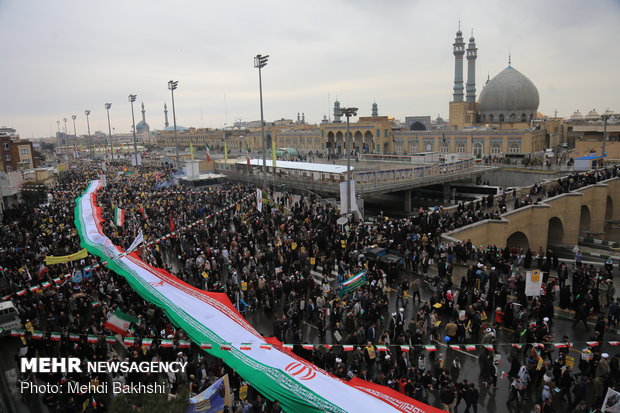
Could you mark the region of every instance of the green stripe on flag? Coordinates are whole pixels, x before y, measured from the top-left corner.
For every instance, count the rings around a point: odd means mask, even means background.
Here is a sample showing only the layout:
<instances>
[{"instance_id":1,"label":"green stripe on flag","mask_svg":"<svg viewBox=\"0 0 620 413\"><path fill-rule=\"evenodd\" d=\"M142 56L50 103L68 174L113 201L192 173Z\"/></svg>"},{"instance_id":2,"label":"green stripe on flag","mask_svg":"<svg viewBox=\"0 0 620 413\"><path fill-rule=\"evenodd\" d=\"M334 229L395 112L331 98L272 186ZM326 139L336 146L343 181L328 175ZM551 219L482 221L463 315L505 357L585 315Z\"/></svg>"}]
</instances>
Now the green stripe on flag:
<instances>
[{"instance_id":1,"label":"green stripe on flag","mask_svg":"<svg viewBox=\"0 0 620 413\"><path fill-rule=\"evenodd\" d=\"M341 284L341 288L339 292L339 296L342 297L362 286L367 282L366 273L366 269Z\"/></svg>"},{"instance_id":2,"label":"green stripe on flag","mask_svg":"<svg viewBox=\"0 0 620 413\"><path fill-rule=\"evenodd\" d=\"M248 356L248 352L243 352L233 347L228 351L219 350L219 345L229 343L192 317L181 308L150 285L120 259L108 256L104 247L89 240L84 219L81 201L84 195L76 199L75 222L81 241L81 246L87 249L90 253L108 261L108 267L115 272L125 278L130 285L141 297L163 309L166 316L178 327L182 328L194 343L210 343L217 344L217 350L204 350L222 359L225 363L235 370L246 380L271 400L278 400L286 410L304 413L327 411L341 413L346 413L346 411L308 388L281 370L277 368L264 364ZM91 192L96 186L93 180L86 191Z\"/></svg>"}]
</instances>

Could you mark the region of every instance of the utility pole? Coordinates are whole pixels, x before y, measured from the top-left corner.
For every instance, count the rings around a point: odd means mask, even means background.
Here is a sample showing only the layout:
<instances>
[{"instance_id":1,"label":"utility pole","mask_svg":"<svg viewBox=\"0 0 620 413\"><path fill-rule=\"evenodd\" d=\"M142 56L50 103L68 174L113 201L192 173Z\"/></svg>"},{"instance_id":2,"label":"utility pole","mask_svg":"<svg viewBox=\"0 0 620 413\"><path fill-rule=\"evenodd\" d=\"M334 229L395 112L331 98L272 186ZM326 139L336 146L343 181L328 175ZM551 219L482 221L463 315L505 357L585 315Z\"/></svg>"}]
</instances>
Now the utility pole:
<instances>
[{"instance_id":1,"label":"utility pole","mask_svg":"<svg viewBox=\"0 0 620 413\"><path fill-rule=\"evenodd\" d=\"M347 119L346 140L345 147L346 145L347 157L347 209L346 213L347 215L351 213L351 158L352 142L350 130L350 116L357 116L358 108L352 107L347 108L341 108L340 112L345 115Z\"/></svg>"},{"instance_id":2,"label":"utility pole","mask_svg":"<svg viewBox=\"0 0 620 413\"><path fill-rule=\"evenodd\" d=\"M254 67L259 69L259 86L260 102L261 124L262 141L263 155L263 192L267 191L267 177L266 154L266 143L264 127L263 101L262 94L262 82L261 69L266 66L268 61L269 55L263 56L259 54L254 58Z\"/></svg>"}]
</instances>

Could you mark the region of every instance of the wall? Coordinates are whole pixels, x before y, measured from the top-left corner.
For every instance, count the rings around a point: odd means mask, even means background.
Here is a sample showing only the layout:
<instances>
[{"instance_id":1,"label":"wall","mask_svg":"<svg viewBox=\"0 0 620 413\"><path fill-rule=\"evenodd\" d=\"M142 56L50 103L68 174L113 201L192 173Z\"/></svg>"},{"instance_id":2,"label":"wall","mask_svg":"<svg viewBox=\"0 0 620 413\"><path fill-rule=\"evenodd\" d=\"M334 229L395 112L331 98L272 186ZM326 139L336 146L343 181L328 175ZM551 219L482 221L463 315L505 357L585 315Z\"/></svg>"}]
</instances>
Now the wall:
<instances>
[{"instance_id":1,"label":"wall","mask_svg":"<svg viewBox=\"0 0 620 413\"><path fill-rule=\"evenodd\" d=\"M545 180L553 180L568 175L571 171L556 171L534 170L536 169L529 170L525 168L504 168L487 173L481 177L483 183L488 181L490 186L513 187L529 186Z\"/></svg>"},{"instance_id":2,"label":"wall","mask_svg":"<svg viewBox=\"0 0 620 413\"><path fill-rule=\"evenodd\" d=\"M470 240L475 245L492 245L505 246L509 237L516 232L522 232L527 238L530 249L547 248L549 221L556 216L561 221L563 236L561 237L563 245L576 245L581 231L600 233L604 232L604 227L607 210L607 197L611 197L612 205L611 220L620 220L620 179L614 178L606 181L548 199L543 203L522 208L503 214L501 220L486 220L456 230L444 235L444 239L451 241L465 241ZM583 205L589 210L590 220L589 228L579 228Z\"/></svg>"},{"instance_id":3,"label":"wall","mask_svg":"<svg viewBox=\"0 0 620 413\"><path fill-rule=\"evenodd\" d=\"M602 154L602 141L587 141L579 140L575 142L575 152L571 155L573 158L587 156L589 155L591 150L598 154ZM620 159L620 141L607 141L605 150L606 150L609 159Z\"/></svg>"}]
</instances>

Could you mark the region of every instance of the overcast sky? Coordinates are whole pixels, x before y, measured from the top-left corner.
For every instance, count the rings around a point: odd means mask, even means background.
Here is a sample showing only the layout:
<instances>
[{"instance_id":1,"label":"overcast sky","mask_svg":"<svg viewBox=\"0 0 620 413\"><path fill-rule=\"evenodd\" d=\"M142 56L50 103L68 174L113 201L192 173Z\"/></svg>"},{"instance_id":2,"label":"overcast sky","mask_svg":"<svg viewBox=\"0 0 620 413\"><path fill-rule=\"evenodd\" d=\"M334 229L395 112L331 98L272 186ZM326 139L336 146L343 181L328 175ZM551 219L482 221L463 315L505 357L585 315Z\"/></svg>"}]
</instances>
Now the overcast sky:
<instances>
[{"instance_id":1,"label":"overcast sky","mask_svg":"<svg viewBox=\"0 0 620 413\"><path fill-rule=\"evenodd\" d=\"M172 125L171 101L167 83L171 79L180 81L175 98L178 125L220 127L240 119L246 121L259 119L258 74L253 65L253 55L270 54L269 64L263 71L265 119L296 118L298 112L305 112L307 122L318 123L328 111L328 95L341 101L342 106L358 106L360 115L369 116L373 101L378 102L380 114L402 119L410 115L446 116L452 91L454 64L452 46L459 19L466 40L473 28L478 48L476 85L478 94L489 73L492 77L507 66L509 52L514 67L532 80L540 92L540 112L552 115L556 107L560 116L568 116L576 109L586 112L593 108L620 111L618 72L620 57L617 42L620 17L620 2L616 0L483 1L329 0L161 1L157 0L49 1L0 0L0 36L2 92L0 102L0 124L16 128L23 138L49 136L56 132L56 121L77 113L77 134L86 133L84 109L91 109L91 131L107 130L104 103L112 102L111 121L116 132L131 131L131 115L127 94L137 94L136 123L140 118L139 103L144 101L147 121L153 129L163 128L163 104L167 101ZM69 133L74 132L69 118Z\"/></svg>"}]
</instances>

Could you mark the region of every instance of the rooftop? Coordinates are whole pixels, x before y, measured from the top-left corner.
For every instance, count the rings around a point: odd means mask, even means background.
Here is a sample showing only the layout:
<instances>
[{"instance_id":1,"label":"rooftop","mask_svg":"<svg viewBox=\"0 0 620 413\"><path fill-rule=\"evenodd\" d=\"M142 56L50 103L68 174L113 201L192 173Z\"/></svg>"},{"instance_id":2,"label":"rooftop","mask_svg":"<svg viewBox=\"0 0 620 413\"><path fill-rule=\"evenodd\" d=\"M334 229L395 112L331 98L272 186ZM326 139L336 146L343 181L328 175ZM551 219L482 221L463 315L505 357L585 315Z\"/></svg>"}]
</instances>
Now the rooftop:
<instances>
[{"instance_id":1,"label":"rooftop","mask_svg":"<svg viewBox=\"0 0 620 413\"><path fill-rule=\"evenodd\" d=\"M278 160L276 163L276 168L302 170L314 172L337 173L344 173L347 171L347 167L343 165L339 165L316 163L303 162L283 161ZM263 166L263 159L251 159L250 164L254 166ZM272 160L267 159L266 162L267 167L272 167ZM240 161L236 164L247 164L247 161ZM354 170L353 165L350 170Z\"/></svg>"}]
</instances>

